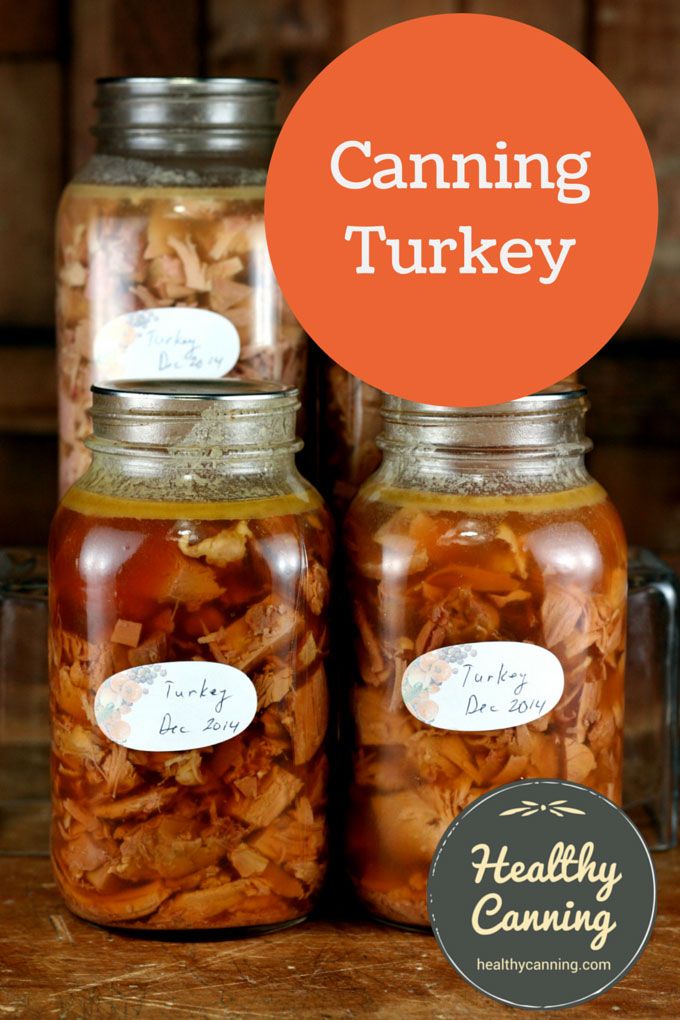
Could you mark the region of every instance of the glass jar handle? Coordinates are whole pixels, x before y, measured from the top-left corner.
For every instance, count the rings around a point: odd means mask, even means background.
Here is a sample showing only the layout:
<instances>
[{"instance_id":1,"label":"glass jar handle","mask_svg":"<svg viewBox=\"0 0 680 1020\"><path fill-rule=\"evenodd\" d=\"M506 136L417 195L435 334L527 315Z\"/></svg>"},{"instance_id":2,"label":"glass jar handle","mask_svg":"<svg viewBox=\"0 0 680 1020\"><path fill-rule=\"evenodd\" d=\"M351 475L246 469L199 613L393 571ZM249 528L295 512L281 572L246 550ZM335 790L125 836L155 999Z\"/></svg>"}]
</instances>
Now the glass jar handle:
<instances>
[{"instance_id":1,"label":"glass jar handle","mask_svg":"<svg viewBox=\"0 0 680 1020\"><path fill-rule=\"evenodd\" d=\"M629 561L628 644L626 675L626 709L624 729L624 807L641 831L651 849L662 850L676 846L678 841L678 804L680 789L680 736L679 721L680 639L679 630L680 582L672 569L648 549L631 548Z\"/></svg>"}]
</instances>

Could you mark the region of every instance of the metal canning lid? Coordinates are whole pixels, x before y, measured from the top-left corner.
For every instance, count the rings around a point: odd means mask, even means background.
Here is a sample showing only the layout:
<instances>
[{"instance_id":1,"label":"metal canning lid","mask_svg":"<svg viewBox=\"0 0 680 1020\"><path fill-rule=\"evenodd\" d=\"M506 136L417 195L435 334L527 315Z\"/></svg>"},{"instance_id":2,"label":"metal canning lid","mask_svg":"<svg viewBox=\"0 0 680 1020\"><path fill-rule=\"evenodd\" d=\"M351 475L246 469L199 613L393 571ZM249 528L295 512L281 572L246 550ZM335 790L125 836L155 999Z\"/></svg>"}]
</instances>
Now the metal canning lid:
<instances>
[{"instance_id":1,"label":"metal canning lid","mask_svg":"<svg viewBox=\"0 0 680 1020\"><path fill-rule=\"evenodd\" d=\"M299 406L298 390L281 382L226 378L203 380L116 380L93 385L91 389L93 396L92 415L95 443L97 438L142 445L194 445L276 446L294 441L296 412Z\"/></svg>"},{"instance_id":2,"label":"metal canning lid","mask_svg":"<svg viewBox=\"0 0 680 1020\"><path fill-rule=\"evenodd\" d=\"M447 418L470 417L486 418L504 415L542 413L557 413L579 404L587 409L587 389L582 386L558 383L539 392L510 401L495 405L465 407L434 405L409 401L403 398L385 394L383 405L383 416L388 419L393 411L402 416L427 416Z\"/></svg>"},{"instance_id":3,"label":"metal canning lid","mask_svg":"<svg viewBox=\"0 0 680 1020\"><path fill-rule=\"evenodd\" d=\"M413 402L385 394L382 411L384 427L379 440L380 447L414 446L452 448L483 452L490 449L513 451L519 449L540 451L550 448L579 452L589 449L591 445L584 432L584 420L588 405L585 387L559 383L540 392L500 404L475 407L450 407Z\"/></svg>"},{"instance_id":4,"label":"metal canning lid","mask_svg":"<svg viewBox=\"0 0 680 1020\"><path fill-rule=\"evenodd\" d=\"M137 129L160 128L183 128L189 130L200 128L247 131L271 131L277 128L276 106L279 90L276 80L262 78L158 77L119 77L97 79L95 106L99 111L97 131L114 128Z\"/></svg>"},{"instance_id":5,"label":"metal canning lid","mask_svg":"<svg viewBox=\"0 0 680 1020\"><path fill-rule=\"evenodd\" d=\"M162 401L175 399L180 401L197 400L222 400L226 401L247 400L268 400L286 397L298 397L298 389L281 382L270 380L255 380L228 377L215 379L148 379L116 380L95 384L90 388L93 394L105 397L116 396L120 398L133 400L138 397L152 397Z\"/></svg>"},{"instance_id":6,"label":"metal canning lid","mask_svg":"<svg viewBox=\"0 0 680 1020\"><path fill-rule=\"evenodd\" d=\"M277 79L267 77L221 76L101 76L96 79L96 86L127 86L150 90L173 89L216 92L228 89L250 91L266 88L278 88Z\"/></svg>"}]
</instances>

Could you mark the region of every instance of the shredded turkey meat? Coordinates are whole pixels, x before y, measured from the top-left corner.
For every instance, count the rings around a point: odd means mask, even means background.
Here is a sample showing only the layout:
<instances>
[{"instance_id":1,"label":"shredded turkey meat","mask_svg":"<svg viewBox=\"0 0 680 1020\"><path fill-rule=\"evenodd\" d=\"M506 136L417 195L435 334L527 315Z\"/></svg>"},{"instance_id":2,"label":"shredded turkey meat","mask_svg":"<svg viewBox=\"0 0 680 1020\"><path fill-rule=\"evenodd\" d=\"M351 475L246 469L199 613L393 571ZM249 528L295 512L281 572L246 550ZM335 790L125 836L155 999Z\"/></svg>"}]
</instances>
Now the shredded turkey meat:
<instances>
[{"instance_id":1,"label":"shredded turkey meat","mask_svg":"<svg viewBox=\"0 0 680 1020\"><path fill-rule=\"evenodd\" d=\"M114 348L97 340L104 326L126 313L162 308L201 308L227 318L238 330L239 355L229 374L246 378L278 379L302 389L306 379L307 339L278 292L265 243L262 189L144 188L82 184L69 185L61 202L57 228L57 305L60 441L60 484L62 493L84 472L90 460L83 441L89 436L90 385L94 382L141 375L125 358L131 338L122 330ZM173 373L166 364L161 370L166 377L182 377L181 367ZM150 372L145 362L144 377Z\"/></svg>"},{"instance_id":2,"label":"shredded turkey meat","mask_svg":"<svg viewBox=\"0 0 680 1020\"><path fill-rule=\"evenodd\" d=\"M369 482L354 502L347 520L347 544L357 649L356 672L351 698L354 734L354 772L348 830L350 870L360 897L373 911L393 921L421 926L428 925L425 892L429 865L436 843L457 813L491 788L528 777L563 778L592 787L615 801L620 798L622 739L626 575L625 544L617 516L604 497L575 496L569 508L527 496L522 510L502 512L484 509L484 499L433 498L398 490L383 491ZM422 690L419 717L406 710L401 689L405 668L417 657L437 648L488 641L530 642L553 651L564 669L564 691L553 710L525 724L498 731L452 732L436 726L436 710ZM443 680L434 675L426 681L437 691Z\"/></svg>"},{"instance_id":3,"label":"shredded turkey meat","mask_svg":"<svg viewBox=\"0 0 680 1020\"><path fill-rule=\"evenodd\" d=\"M117 517L113 521L63 508L58 513L52 539L52 615L50 651L53 734L53 856L56 876L67 904L81 916L102 924L154 928L266 927L303 917L315 903L325 871L328 695L324 666L326 635L322 609L327 600L329 541L326 513L320 509L233 522L191 521L191 538L185 522ZM95 693L106 678L134 666L187 660L233 664L250 675L258 695L258 710L252 723L236 737L208 747L178 751L141 751L125 747L125 729L110 740L94 720ZM88 603L88 563L95 564L97 600ZM76 550L86 539L91 554L97 542L99 553L79 558ZM143 541L125 542L132 532ZM115 564L107 573L96 564ZM191 248L183 256L194 265ZM299 551L296 565L288 550Z\"/></svg>"}]
</instances>

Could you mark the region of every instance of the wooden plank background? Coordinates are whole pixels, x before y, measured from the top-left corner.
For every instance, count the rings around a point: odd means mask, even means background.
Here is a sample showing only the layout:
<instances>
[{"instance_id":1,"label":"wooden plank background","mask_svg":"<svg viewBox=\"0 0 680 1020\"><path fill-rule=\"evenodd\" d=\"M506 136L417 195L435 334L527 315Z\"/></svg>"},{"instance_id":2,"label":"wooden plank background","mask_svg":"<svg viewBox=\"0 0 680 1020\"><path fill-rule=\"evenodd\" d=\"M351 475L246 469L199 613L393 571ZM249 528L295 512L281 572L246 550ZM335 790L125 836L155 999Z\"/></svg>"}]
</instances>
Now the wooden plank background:
<instances>
[{"instance_id":1,"label":"wooden plank background","mask_svg":"<svg viewBox=\"0 0 680 1020\"><path fill-rule=\"evenodd\" d=\"M457 11L491 14L515 18L555 34L592 58L620 89L639 119L654 156L660 191L660 231L652 272L637 304L620 333L581 373L592 395L591 433L597 443L592 467L620 505L630 538L661 551L680 553L680 399L680 81L680 0L25 0L0 2L0 209L0 543L43 543L56 492L53 362L52 275L53 216L61 187L91 150L93 78L113 74L223 74L275 76L281 81L283 115L308 83L341 50L374 31L411 17Z\"/></svg>"}]
</instances>

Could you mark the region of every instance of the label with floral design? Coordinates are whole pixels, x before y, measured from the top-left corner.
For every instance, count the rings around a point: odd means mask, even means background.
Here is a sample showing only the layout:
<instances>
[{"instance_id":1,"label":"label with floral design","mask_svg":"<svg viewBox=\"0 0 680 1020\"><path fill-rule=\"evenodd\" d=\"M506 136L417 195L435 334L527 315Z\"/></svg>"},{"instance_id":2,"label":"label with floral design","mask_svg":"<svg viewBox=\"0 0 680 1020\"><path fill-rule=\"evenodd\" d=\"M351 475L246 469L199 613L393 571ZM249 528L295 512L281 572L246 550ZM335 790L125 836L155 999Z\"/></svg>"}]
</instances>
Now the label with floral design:
<instances>
[{"instance_id":1,"label":"label with floral design","mask_svg":"<svg viewBox=\"0 0 680 1020\"><path fill-rule=\"evenodd\" d=\"M486 731L511 727L535 721L551 711L559 701L564 689L564 673L558 658L545 648L530 643L506 641L492 641L449 646L425 653L414 660L406 669L402 681L402 697L409 712L422 722L443 729L455 731Z\"/></svg>"},{"instance_id":2,"label":"label with floral design","mask_svg":"<svg viewBox=\"0 0 680 1020\"><path fill-rule=\"evenodd\" d=\"M245 673L227 664L193 661L179 662L175 661L133 667L113 675L102 683L95 696L94 710L97 723L107 737L122 746L138 751L182 751L201 748L229 740L244 731L252 721L257 709L257 694L253 683Z\"/></svg>"},{"instance_id":3,"label":"label with floral design","mask_svg":"<svg viewBox=\"0 0 680 1020\"><path fill-rule=\"evenodd\" d=\"M234 324L223 316L205 309L173 307L140 310L120 315L106 323L96 334L93 355L97 377L102 380L146 378L219 378L228 373L237 362L240 354L240 337Z\"/></svg>"}]
</instances>

